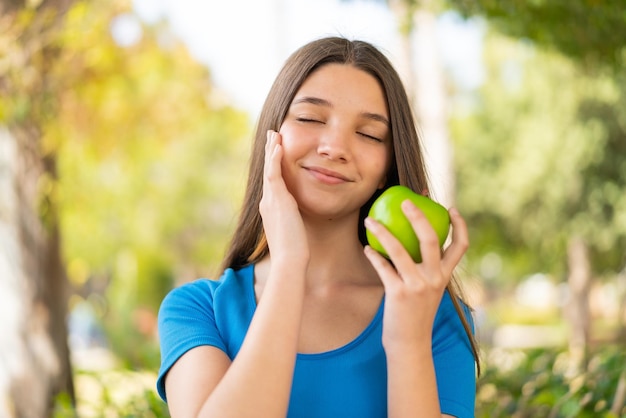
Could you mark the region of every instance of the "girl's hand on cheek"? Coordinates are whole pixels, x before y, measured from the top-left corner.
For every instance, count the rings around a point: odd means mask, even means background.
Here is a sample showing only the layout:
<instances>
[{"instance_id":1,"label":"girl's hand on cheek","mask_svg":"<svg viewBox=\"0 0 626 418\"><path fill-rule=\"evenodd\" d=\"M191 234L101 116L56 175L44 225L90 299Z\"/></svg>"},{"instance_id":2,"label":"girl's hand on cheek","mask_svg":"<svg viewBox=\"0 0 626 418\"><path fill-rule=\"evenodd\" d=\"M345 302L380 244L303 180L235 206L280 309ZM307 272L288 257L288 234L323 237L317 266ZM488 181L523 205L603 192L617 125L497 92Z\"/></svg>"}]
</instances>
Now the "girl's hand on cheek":
<instances>
[{"instance_id":1,"label":"girl's hand on cheek","mask_svg":"<svg viewBox=\"0 0 626 418\"><path fill-rule=\"evenodd\" d=\"M265 148L265 157L263 187L263 192L259 208L272 259L284 256L288 259L296 260L300 257L308 257L308 243L303 222L298 207L297 203L292 195L288 190L282 176L281 163L283 156L282 138L279 133L271 130L267 132L267 140Z\"/></svg>"},{"instance_id":2,"label":"girl's hand on cheek","mask_svg":"<svg viewBox=\"0 0 626 418\"><path fill-rule=\"evenodd\" d=\"M468 246L468 234L465 222L455 209L450 210L453 232L452 244L442 254L437 235L422 212L407 200L401 206L419 239L422 258L422 263L415 263L399 241L381 224L370 218L366 219L365 225L378 239L389 255L391 262L367 245L365 253L380 277L385 289L386 296L383 329L383 343L386 348L402 346L413 346L431 343L433 322L443 294L454 270L462 258Z\"/></svg>"}]
</instances>

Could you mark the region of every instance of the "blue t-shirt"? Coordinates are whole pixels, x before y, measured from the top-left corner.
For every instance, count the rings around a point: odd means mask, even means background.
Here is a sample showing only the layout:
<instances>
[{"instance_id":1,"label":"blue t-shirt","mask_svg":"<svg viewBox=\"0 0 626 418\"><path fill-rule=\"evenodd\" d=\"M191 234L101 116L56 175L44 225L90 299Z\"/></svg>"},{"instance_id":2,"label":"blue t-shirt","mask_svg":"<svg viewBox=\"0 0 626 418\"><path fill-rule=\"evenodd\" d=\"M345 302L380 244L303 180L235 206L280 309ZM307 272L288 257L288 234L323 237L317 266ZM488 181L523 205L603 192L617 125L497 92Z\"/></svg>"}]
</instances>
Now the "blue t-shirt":
<instances>
[{"instance_id":1,"label":"blue t-shirt","mask_svg":"<svg viewBox=\"0 0 626 418\"><path fill-rule=\"evenodd\" d=\"M387 417L387 381L386 358L382 343L383 300L373 320L357 338L343 347L319 354L297 354L288 417L301 418L356 417L362 418ZM164 299L159 312L159 333L161 348L161 365L156 387L162 399L166 400L164 377L173 364L187 351L201 345L216 346L234 360L241 346L256 308L254 288L254 265L237 270L227 269L218 281L200 279L173 289ZM432 347L442 413L462 418L473 417L476 383L475 364L469 340L447 291L440 305L433 328ZM471 314L466 310L467 318L471 321Z\"/></svg>"}]
</instances>

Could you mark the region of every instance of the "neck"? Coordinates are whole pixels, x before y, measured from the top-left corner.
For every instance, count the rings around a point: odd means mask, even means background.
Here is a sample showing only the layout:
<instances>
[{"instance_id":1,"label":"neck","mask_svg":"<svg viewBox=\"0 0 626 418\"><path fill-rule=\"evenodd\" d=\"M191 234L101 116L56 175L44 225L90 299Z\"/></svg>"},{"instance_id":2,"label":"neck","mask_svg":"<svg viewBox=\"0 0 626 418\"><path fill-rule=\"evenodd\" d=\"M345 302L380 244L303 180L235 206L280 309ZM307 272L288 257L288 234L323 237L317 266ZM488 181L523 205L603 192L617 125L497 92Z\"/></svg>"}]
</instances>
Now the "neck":
<instances>
[{"instance_id":1,"label":"neck","mask_svg":"<svg viewBox=\"0 0 626 418\"><path fill-rule=\"evenodd\" d=\"M309 243L310 256L309 267L307 271L307 287L325 286L335 284L360 283L378 283L379 279L363 252L363 247L358 238L358 216L351 219L321 220L312 221L305 219Z\"/></svg>"},{"instance_id":2,"label":"neck","mask_svg":"<svg viewBox=\"0 0 626 418\"><path fill-rule=\"evenodd\" d=\"M351 285L373 285L377 286L381 284L379 277L364 254L363 247L358 238L358 215L354 219L313 221L303 216L309 243L310 257L306 274L306 286L309 291L323 290L334 286ZM268 255L262 259L258 261L254 271L262 287L269 270L272 256Z\"/></svg>"}]
</instances>

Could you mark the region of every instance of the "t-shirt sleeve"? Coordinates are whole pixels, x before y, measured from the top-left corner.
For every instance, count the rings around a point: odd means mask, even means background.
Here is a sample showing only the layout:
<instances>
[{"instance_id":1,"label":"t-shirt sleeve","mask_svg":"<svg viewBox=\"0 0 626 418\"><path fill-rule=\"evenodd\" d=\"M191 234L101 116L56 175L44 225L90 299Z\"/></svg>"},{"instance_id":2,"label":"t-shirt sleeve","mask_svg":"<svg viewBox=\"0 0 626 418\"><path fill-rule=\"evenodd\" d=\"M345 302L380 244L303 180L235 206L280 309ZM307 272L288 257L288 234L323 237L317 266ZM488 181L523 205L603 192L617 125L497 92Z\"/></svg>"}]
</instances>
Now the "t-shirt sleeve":
<instances>
[{"instance_id":1,"label":"t-shirt sleeve","mask_svg":"<svg viewBox=\"0 0 626 418\"><path fill-rule=\"evenodd\" d=\"M160 307L158 317L158 327L161 356L161 363L157 380L157 391L163 400L167 402L164 382L166 374L177 360L184 354L192 348L204 345L214 346L226 351L225 345L220 335L216 324L213 306L213 290L217 282L206 280L198 280L174 289L165 297Z\"/></svg>"},{"instance_id":2,"label":"t-shirt sleeve","mask_svg":"<svg viewBox=\"0 0 626 418\"><path fill-rule=\"evenodd\" d=\"M442 300L433 328L433 353L439 397L442 413L451 415L460 418L474 418L476 387L476 365L469 338L447 291ZM461 302L466 317L474 333L473 322L470 309Z\"/></svg>"}]
</instances>

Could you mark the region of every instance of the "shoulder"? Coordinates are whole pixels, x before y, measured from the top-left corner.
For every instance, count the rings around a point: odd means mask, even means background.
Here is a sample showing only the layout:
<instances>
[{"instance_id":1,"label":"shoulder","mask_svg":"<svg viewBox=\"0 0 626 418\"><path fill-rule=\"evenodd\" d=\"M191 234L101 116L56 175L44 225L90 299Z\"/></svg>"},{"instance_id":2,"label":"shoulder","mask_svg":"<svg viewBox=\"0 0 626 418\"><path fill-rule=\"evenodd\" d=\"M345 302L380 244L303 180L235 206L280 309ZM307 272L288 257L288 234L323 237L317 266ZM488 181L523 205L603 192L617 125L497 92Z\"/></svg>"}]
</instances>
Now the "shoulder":
<instances>
[{"instance_id":1,"label":"shoulder","mask_svg":"<svg viewBox=\"0 0 626 418\"><path fill-rule=\"evenodd\" d=\"M475 402L476 378L475 360L471 344L471 337L466 330L461 317L465 319L473 334L474 326L470 307L457 297L458 310L452 295L447 290L443 297L433 326L432 347L437 379L437 383L442 412L457 417L472 417Z\"/></svg>"},{"instance_id":2,"label":"shoulder","mask_svg":"<svg viewBox=\"0 0 626 418\"><path fill-rule=\"evenodd\" d=\"M471 337L468 333L464 324L465 321L469 327L470 332L474 334L474 324L472 312L469 306L459 298L453 299L455 297L446 290L442 298L433 326L432 342L434 352L439 353L450 352L460 350L470 354L469 357L473 357L470 341Z\"/></svg>"},{"instance_id":3,"label":"shoulder","mask_svg":"<svg viewBox=\"0 0 626 418\"><path fill-rule=\"evenodd\" d=\"M239 325L233 312L244 311L239 303L233 303L233 300L240 301L245 306L253 305L244 296L252 292L253 266L248 266L238 270L227 269L218 280L199 279L186 283L171 290L164 299L159 310L158 321L158 329L161 357L161 365L157 382L157 388L161 397L165 399L164 377L176 361L190 349L204 345L217 347L228 354L233 352L232 334L239 336L245 327Z\"/></svg>"},{"instance_id":4,"label":"shoulder","mask_svg":"<svg viewBox=\"0 0 626 418\"><path fill-rule=\"evenodd\" d=\"M252 279L253 269L251 265L238 270L228 269L217 279L211 279L203 278L194 280L181 285L171 290L163 300L159 312L162 315L172 310L177 310L183 308L192 310L196 309L201 311L213 306L216 298L223 292L231 293L244 292L247 279Z\"/></svg>"},{"instance_id":5,"label":"shoulder","mask_svg":"<svg viewBox=\"0 0 626 418\"><path fill-rule=\"evenodd\" d=\"M468 304L456 296L452 296L448 290L446 290L441 300L435 320L435 328L438 326L455 324L462 326L461 314L466 319L473 330L473 324L472 311Z\"/></svg>"}]
</instances>

